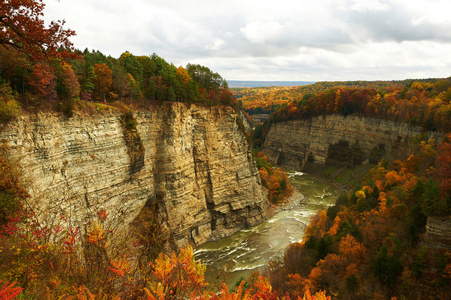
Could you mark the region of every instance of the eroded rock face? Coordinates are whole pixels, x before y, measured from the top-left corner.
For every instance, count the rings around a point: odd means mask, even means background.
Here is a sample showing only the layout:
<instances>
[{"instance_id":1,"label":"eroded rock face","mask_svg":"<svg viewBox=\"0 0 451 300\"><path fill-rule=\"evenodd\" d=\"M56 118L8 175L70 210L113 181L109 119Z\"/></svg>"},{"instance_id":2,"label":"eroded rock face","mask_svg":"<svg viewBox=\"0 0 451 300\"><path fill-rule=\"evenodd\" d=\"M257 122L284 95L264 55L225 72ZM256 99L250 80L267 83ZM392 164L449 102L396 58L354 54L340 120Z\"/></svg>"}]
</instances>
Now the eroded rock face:
<instances>
[{"instance_id":1,"label":"eroded rock face","mask_svg":"<svg viewBox=\"0 0 451 300\"><path fill-rule=\"evenodd\" d=\"M427 220L426 231L425 235L422 238L422 244L429 246L429 247L440 248L451 251L451 216L429 216Z\"/></svg>"},{"instance_id":2,"label":"eroded rock face","mask_svg":"<svg viewBox=\"0 0 451 300\"><path fill-rule=\"evenodd\" d=\"M212 239L229 235L246 226L257 224L269 216L269 204L246 139L236 124L237 114L229 107L206 107L173 103L152 108L147 112L135 113L136 126L131 129L124 125L124 117L118 114L87 116L77 115L69 119L50 113L22 117L12 123L0 134L0 138L8 141L10 158L18 164L23 173L23 184L31 196L27 204L36 212L40 222L55 225L68 222L70 226L83 228L100 210L105 209L109 214L108 220L125 230L148 202L158 201L159 212L174 243L178 246L190 242L198 245Z\"/></svg>"},{"instance_id":3,"label":"eroded rock face","mask_svg":"<svg viewBox=\"0 0 451 300\"><path fill-rule=\"evenodd\" d=\"M338 163L344 163L359 164L365 162L377 163L391 148L408 144L410 138L422 133L421 128L404 123L353 116L330 115L326 116L315 117L308 120L297 120L273 124L266 137L262 150L267 155L271 162L290 168L299 169L308 158L309 153L313 154L315 162L323 164L328 160ZM429 138L441 139L443 134L428 132Z\"/></svg>"}]
</instances>

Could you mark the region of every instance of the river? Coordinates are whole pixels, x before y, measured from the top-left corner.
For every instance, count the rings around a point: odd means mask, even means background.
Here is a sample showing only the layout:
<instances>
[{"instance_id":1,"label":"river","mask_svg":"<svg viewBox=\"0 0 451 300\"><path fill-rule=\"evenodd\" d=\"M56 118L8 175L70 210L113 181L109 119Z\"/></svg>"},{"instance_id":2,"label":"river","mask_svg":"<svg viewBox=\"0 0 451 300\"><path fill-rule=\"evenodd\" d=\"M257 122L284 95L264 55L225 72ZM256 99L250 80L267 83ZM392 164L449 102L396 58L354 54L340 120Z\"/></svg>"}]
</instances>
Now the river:
<instances>
[{"instance_id":1,"label":"river","mask_svg":"<svg viewBox=\"0 0 451 300\"><path fill-rule=\"evenodd\" d=\"M326 180L302 172L288 171L291 182L295 188L291 201L283 207L268 220L256 226L242 230L229 237L204 244L197 248L194 253L196 260L200 260L207 265L206 278L208 282L225 281L230 286L237 282L241 277L245 278L254 271L261 270L271 261L282 259L286 247L291 243L301 241L310 218L320 210L335 203L339 193L336 187ZM224 275L229 273L228 278ZM224 272L226 268L228 272Z\"/></svg>"}]
</instances>

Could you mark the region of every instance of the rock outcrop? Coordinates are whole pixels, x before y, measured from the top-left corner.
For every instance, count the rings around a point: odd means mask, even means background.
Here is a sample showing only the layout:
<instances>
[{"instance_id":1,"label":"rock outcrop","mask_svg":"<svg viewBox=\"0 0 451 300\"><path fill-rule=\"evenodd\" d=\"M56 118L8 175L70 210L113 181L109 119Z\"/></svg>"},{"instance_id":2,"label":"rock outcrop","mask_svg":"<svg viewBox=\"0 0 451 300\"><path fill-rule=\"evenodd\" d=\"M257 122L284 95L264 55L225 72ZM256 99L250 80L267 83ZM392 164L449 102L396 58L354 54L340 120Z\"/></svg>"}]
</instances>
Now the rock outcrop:
<instances>
[{"instance_id":1,"label":"rock outcrop","mask_svg":"<svg viewBox=\"0 0 451 300\"><path fill-rule=\"evenodd\" d=\"M316 117L306 120L299 120L277 123L272 125L266 137L262 150L273 163L293 169L300 169L307 159L312 159L318 163L323 164L328 161L338 163L355 165L366 162L376 163L393 148L408 145L410 137L423 133L420 127L413 127L406 123L352 116L330 115ZM442 134L428 131L429 138L442 139Z\"/></svg>"},{"instance_id":2,"label":"rock outcrop","mask_svg":"<svg viewBox=\"0 0 451 300\"><path fill-rule=\"evenodd\" d=\"M427 220L426 231L425 235L422 238L422 244L428 246L428 247L439 248L443 249L447 251L451 251L451 216L429 216Z\"/></svg>"},{"instance_id":3,"label":"rock outcrop","mask_svg":"<svg viewBox=\"0 0 451 300\"><path fill-rule=\"evenodd\" d=\"M101 209L109 212L109 220L126 228L147 204L158 202L159 213L169 231L172 241L178 246L188 242L198 245L213 239L229 235L244 227L259 223L269 216L269 203L245 137L236 124L237 114L229 107L206 107L174 103L152 107L147 112L135 112L132 117L117 113L90 116L78 115L68 119L56 114L46 113L20 117L0 133L0 139L8 142L10 158L17 163L23 174L23 184L32 197L26 202L35 212L41 223L55 225L65 222L74 227L84 227Z\"/></svg>"}]
</instances>

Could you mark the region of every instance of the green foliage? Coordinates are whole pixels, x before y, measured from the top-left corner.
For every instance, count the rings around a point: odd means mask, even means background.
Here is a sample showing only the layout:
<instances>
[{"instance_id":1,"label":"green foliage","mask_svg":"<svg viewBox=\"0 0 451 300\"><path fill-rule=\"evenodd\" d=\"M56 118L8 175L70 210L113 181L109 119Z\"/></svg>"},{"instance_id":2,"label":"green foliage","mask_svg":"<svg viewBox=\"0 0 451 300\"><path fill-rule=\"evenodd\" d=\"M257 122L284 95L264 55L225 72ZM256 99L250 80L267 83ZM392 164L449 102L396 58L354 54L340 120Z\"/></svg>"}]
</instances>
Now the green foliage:
<instances>
[{"instance_id":1,"label":"green foliage","mask_svg":"<svg viewBox=\"0 0 451 300\"><path fill-rule=\"evenodd\" d=\"M0 123L5 123L16 117L20 115L21 109L20 104L16 101L16 97L14 96L13 91L7 82L2 84L0 80Z\"/></svg>"},{"instance_id":2,"label":"green foliage","mask_svg":"<svg viewBox=\"0 0 451 300\"><path fill-rule=\"evenodd\" d=\"M332 252L333 239L332 236L328 235L326 235L320 238L316 246L316 259L319 260L323 259L327 256L326 255Z\"/></svg>"},{"instance_id":3,"label":"green foliage","mask_svg":"<svg viewBox=\"0 0 451 300\"><path fill-rule=\"evenodd\" d=\"M347 236L348 234L352 236L358 241L362 240L362 234L359 228L355 222L354 220L348 218L341 224L338 231L337 236L341 238Z\"/></svg>"},{"instance_id":4,"label":"green foliage","mask_svg":"<svg viewBox=\"0 0 451 300\"><path fill-rule=\"evenodd\" d=\"M420 234L424 233L426 224L427 222L427 218L423 211L421 204L418 201L409 213L408 218L406 221L407 231L407 235L409 240L412 245L416 245L420 240Z\"/></svg>"},{"instance_id":5,"label":"green foliage","mask_svg":"<svg viewBox=\"0 0 451 300\"><path fill-rule=\"evenodd\" d=\"M346 283L346 288L349 292L354 293L357 291L358 291L360 284L358 277L354 274L347 276L345 281Z\"/></svg>"},{"instance_id":6,"label":"green foliage","mask_svg":"<svg viewBox=\"0 0 451 300\"><path fill-rule=\"evenodd\" d=\"M134 131L137 130L137 126L136 121L131 110L127 110L122 116L122 121L126 130L130 131Z\"/></svg>"},{"instance_id":7,"label":"green foliage","mask_svg":"<svg viewBox=\"0 0 451 300\"><path fill-rule=\"evenodd\" d=\"M9 99L0 99L0 122L5 122L17 115L20 110L14 101L10 101L12 95L21 94L20 100L25 103L26 108L56 108L68 117L72 117L74 107L70 101L79 98L83 101L116 102L146 106L150 103L169 101L192 103L200 103L204 105L220 105L237 106L236 100L228 89L227 82L218 74L203 66L187 64L188 71L182 67L176 67L154 53L149 56L135 56L128 52L123 53L119 59L104 55L99 51L85 49L66 59L31 61L21 53L6 45L0 51L0 64L6 66L0 69L0 82L4 81L11 85L12 89L6 93L0 90Z\"/></svg>"},{"instance_id":8,"label":"green foliage","mask_svg":"<svg viewBox=\"0 0 451 300\"><path fill-rule=\"evenodd\" d=\"M21 207L22 206L18 197L10 193L9 191L1 190L0 193L0 226L5 225L8 221L9 218L14 215Z\"/></svg>"},{"instance_id":9,"label":"green foliage","mask_svg":"<svg viewBox=\"0 0 451 300\"><path fill-rule=\"evenodd\" d=\"M429 179L420 179L412 191L413 196L417 199L422 199L423 209L426 215L442 214L447 211L446 204L441 200L440 193L440 187L438 181L431 178Z\"/></svg>"},{"instance_id":10,"label":"green foliage","mask_svg":"<svg viewBox=\"0 0 451 300\"><path fill-rule=\"evenodd\" d=\"M396 285L401 274L403 269L403 265L399 258L394 255L395 254L388 253L388 249L386 245L383 245L380 250L377 254L376 258L372 266L376 277L380 280L380 282L390 287L392 287Z\"/></svg>"},{"instance_id":11,"label":"green foliage","mask_svg":"<svg viewBox=\"0 0 451 300\"><path fill-rule=\"evenodd\" d=\"M15 216L17 212L21 209L23 204L22 200L30 195L23 189L19 183L19 173L15 166L6 155L6 151L7 145L3 144L0 144L0 227L6 224L9 219Z\"/></svg>"}]
</instances>

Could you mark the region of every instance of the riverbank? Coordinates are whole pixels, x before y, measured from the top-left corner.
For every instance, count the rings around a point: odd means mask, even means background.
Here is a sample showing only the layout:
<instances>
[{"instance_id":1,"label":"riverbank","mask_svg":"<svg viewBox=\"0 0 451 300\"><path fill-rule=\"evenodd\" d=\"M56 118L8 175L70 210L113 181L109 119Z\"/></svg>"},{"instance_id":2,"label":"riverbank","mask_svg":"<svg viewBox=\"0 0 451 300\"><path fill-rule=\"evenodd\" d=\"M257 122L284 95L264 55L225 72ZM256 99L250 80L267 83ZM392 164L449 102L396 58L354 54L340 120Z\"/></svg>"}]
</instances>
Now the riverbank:
<instances>
[{"instance_id":1,"label":"riverbank","mask_svg":"<svg viewBox=\"0 0 451 300\"><path fill-rule=\"evenodd\" d=\"M362 181L367 175L370 170L376 166L375 164L362 164L352 168L345 167L333 165L328 165L308 162L303 166L302 172L305 172L313 176L316 176L323 179L328 181L333 184L342 192L346 193L352 191L356 186L360 185Z\"/></svg>"},{"instance_id":2,"label":"riverbank","mask_svg":"<svg viewBox=\"0 0 451 300\"><path fill-rule=\"evenodd\" d=\"M293 185L293 190L291 196L287 199L286 199L284 203L277 205L276 204L273 208L273 214L276 214L282 211L299 209L303 206L307 205L309 198L302 193L297 187ZM301 176L305 174L301 172L291 171L293 172L291 176L297 176L295 175ZM286 171L289 176L290 179L290 171Z\"/></svg>"}]
</instances>

